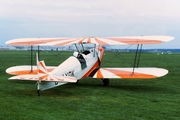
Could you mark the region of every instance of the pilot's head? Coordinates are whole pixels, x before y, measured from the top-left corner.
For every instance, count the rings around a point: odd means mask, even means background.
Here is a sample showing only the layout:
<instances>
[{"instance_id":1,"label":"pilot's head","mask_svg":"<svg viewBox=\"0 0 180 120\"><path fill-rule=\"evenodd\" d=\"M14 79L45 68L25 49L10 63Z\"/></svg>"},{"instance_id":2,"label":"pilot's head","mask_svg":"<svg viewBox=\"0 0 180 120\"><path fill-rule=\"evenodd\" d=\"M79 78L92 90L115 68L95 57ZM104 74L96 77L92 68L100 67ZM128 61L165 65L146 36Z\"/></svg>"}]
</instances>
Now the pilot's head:
<instances>
[{"instance_id":1,"label":"pilot's head","mask_svg":"<svg viewBox=\"0 0 180 120\"><path fill-rule=\"evenodd\" d=\"M73 54L74 57L78 57L78 53L79 54L76 50Z\"/></svg>"}]
</instances>

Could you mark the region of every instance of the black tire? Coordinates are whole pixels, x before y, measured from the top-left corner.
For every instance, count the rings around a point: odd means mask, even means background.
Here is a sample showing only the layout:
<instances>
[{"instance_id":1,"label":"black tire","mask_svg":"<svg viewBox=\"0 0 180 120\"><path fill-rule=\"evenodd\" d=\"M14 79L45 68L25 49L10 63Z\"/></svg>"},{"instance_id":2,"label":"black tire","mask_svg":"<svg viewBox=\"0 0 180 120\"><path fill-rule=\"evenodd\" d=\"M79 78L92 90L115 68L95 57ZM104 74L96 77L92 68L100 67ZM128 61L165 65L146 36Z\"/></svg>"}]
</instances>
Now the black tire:
<instances>
[{"instance_id":1,"label":"black tire","mask_svg":"<svg viewBox=\"0 0 180 120\"><path fill-rule=\"evenodd\" d=\"M102 78L103 84L104 86L108 86L109 84L109 79L105 78L103 80Z\"/></svg>"},{"instance_id":2,"label":"black tire","mask_svg":"<svg viewBox=\"0 0 180 120\"><path fill-rule=\"evenodd\" d=\"M74 84L79 84L79 80L76 80L78 81Z\"/></svg>"},{"instance_id":3,"label":"black tire","mask_svg":"<svg viewBox=\"0 0 180 120\"><path fill-rule=\"evenodd\" d=\"M71 84L77 84L78 85L79 84L79 80L77 80L77 82Z\"/></svg>"},{"instance_id":4,"label":"black tire","mask_svg":"<svg viewBox=\"0 0 180 120\"><path fill-rule=\"evenodd\" d=\"M37 90L37 96L40 97L40 90Z\"/></svg>"}]
</instances>

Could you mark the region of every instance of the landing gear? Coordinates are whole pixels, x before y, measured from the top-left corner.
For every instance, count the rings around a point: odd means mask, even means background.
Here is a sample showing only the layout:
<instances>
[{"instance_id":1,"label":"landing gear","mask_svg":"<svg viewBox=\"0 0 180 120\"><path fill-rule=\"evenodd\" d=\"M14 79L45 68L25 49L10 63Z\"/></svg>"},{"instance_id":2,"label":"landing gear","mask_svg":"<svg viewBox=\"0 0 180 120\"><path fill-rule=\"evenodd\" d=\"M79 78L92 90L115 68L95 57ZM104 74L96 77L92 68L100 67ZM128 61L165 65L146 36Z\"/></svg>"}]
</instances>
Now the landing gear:
<instances>
[{"instance_id":1,"label":"landing gear","mask_svg":"<svg viewBox=\"0 0 180 120\"><path fill-rule=\"evenodd\" d=\"M40 97L40 90L37 90L37 96Z\"/></svg>"},{"instance_id":2,"label":"landing gear","mask_svg":"<svg viewBox=\"0 0 180 120\"><path fill-rule=\"evenodd\" d=\"M74 84L79 84L79 80L76 80L78 81Z\"/></svg>"},{"instance_id":3,"label":"landing gear","mask_svg":"<svg viewBox=\"0 0 180 120\"><path fill-rule=\"evenodd\" d=\"M41 83L41 82L38 81L37 84L37 96L40 97L40 91L41 85L40 87Z\"/></svg>"},{"instance_id":4,"label":"landing gear","mask_svg":"<svg viewBox=\"0 0 180 120\"><path fill-rule=\"evenodd\" d=\"M109 84L109 79L105 78L103 80L102 78L103 84L104 86L108 86Z\"/></svg>"},{"instance_id":5,"label":"landing gear","mask_svg":"<svg viewBox=\"0 0 180 120\"><path fill-rule=\"evenodd\" d=\"M75 84L78 85L79 84L79 80L77 80L77 82L71 84Z\"/></svg>"}]
</instances>

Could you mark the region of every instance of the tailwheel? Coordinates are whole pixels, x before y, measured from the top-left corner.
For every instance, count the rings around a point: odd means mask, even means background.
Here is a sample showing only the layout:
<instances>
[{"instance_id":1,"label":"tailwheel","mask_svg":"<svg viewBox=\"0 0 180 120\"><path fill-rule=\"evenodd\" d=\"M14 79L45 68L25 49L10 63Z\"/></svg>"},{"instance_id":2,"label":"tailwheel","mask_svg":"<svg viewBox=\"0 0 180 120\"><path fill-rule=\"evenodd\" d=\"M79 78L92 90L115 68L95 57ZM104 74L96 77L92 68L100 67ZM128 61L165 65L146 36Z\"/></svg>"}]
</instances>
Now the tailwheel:
<instances>
[{"instance_id":1,"label":"tailwheel","mask_svg":"<svg viewBox=\"0 0 180 120\"><path fill-rule=\"evenodd\" d=\"M77 82L71 84L77 84L78 85L79 84L79 80L77 80Z\"/></svg>"},{"instance_id":2,"label":"tailwheel","mask_svg":"<svg viewBox=\"0 0 180 120\"><path fill-rule=\"evenodd\" d=\"M78 79L76 83L75 81L75 84L79 84L79 80Z\"/></svg>"},{"instance_id":3,"label":"tailwheel","mask_svg":"<svg viewBox=\"0 0 180 120\"><path fill-rule=\"evenodd\" d=\"M109 79L105 78L103 80L102 78L103 84L104 86L108 86L109 84Z\"/></svg>"},{"instance_id":4,"label":"tailwheel","mask_svg":"<svg viewBox=\"0 0 180 120\"><path fill-rule=\"evenodd\" d=\"M37 95L39 98L40 94L40 84L42 83L38 81L37 84Z\"/></svg>"}]
</instances>

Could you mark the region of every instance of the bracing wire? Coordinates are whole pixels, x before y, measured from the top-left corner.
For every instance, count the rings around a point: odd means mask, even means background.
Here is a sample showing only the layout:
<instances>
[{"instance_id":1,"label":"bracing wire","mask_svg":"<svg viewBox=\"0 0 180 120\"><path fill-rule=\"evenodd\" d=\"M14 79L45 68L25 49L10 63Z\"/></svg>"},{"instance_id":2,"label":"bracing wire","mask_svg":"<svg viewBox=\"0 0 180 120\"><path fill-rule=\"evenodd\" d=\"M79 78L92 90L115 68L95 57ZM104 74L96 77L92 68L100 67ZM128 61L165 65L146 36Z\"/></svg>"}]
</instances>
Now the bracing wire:
<instances>
[{"instance_id":1,"label":"bracing wire","mask_svg":"<svg viewBox=\"0 0 180 120\"><path fill-rule=\"evenodd\" d=\"M111 46L107 46L112 50L104 52L106 53L107 52L111 54L113 58L114 59L110 58L108 59L111 59L107 61L110 61L113 66L113 62L117 62L117 58L122 65L125 65L123 64L128 62L130 64L129 60L127 59L129 58L124 57L122 54L121 50L124 51L126 51L134 45L135 44L132 44L123 49L119 49L116 51L112 51L113 48Z\"/></svg>"}]
</instances>

